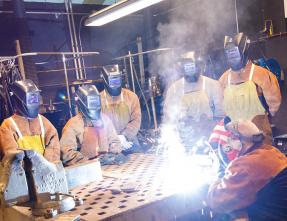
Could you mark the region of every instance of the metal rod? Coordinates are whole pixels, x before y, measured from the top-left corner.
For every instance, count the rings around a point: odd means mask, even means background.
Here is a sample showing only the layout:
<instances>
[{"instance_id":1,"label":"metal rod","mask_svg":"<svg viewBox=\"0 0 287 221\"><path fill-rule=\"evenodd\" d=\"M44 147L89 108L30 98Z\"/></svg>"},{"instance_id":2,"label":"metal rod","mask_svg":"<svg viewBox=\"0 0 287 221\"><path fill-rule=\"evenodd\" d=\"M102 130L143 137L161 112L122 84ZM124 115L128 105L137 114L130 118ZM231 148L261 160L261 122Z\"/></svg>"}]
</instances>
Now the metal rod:
<instances>
[{"instance_id":1,"label":"metal rod","mask_svg":"<svg viewBox=\"0 0 287 221\"><path fill-rule=\"evenodd\" d=\"M159 48L161 49L156 49L143 52L140 53L130 54L123 56L112 59L115 60L121 60L125 58L128 58L140 55L148 54L157 52L166 51L172 50L175 48Z\"/></svg>"},{"instance_id":2,"label":"metal rod","mask_svg":"<svg viewBox=\"0 0 287 221\"><path fill-rule=\"evenodd\" d=\"M234 0L235 6L235 15L236 23L237 33L239 33L239 26L238 13L237 4L237 0Z\"/></svg>"},{"instance_id":3,"label":"metal rod","mask_svg":"<svg viewBox=\"0 0 287 221\"><path fill-rule=\"evenodd\" d=\"M0 62L9 61L7 60L16 59L19 57L33 56L42 55L72 55L75 53L71 52L28 52L30 53L25 53L18 55L14 56L10 56L0 57ZM79 52L80 55L98 55L101 53L97 52Z\"/></svg>"},{"instance_id":4,"label":"metal rod","mask_svg":"<svg viewBox=\"0 0 287 221\"><path fill-rule=\"evenodd\" d=\"M79 26L79 31L78 35L79 35L78 37L79 39L80 50L82 53L83 49L82 44L81 33L81 29L83 20L89 16L83 16L80 21ZM85 80L87 77L87 75L85 67L85 61L84 57L81 57L82 62L83 66L83 71Z\"/></svg>"},{"instance_id":5,"label":"metal rod","mask_svg":"<svg viewBox=\"0 0 287 221\"><path fill-rule=\"evenodd\" d=\"M59 11L57 12L41 11L27 11L24 13L29 14L45 15L67 15L72 13L63 12ZM0 9L0 14L12 14L15 12L13 11L1 11ZM73 12L74 15L89 15L89 13Z\"/></svg>"},{"instance_id":6,"label":"metal rod","mask_svg":"<svg viewBox=\"0 0 287 221\"><path fill-rule=\"evenodd\" d=\"M139 54L138 57L139 61L140 75L141 86L144 87L145 80L144 65L143 54ZM143 52L142 47L142 41L141 37L137 37L137 43L138 53L142 53Z\"/></svg>"},{"instance_id":7,"label":"metal rod","mask_svg":"<svg viewBox=\"0 0 287 221\"><path fill-rule=\"evenodd\" d=\"M152 88L151 78L149 78L149 86L151 94L151 101L152 109L153 117L154 125L154 129L156 130L158 129L157 122L156 110L155 105L154 97L153 93Z\"/></svg>"},{"instance_id":8,"label":"metal rod","mask_svg":"<svg viewBox=\"0 0 287 221\"><path fill-rule=\"evenodd\" d=\"M128 53L129 53L129 58L130 70L132 85L132 91L135 92L135 85L134 81L133 68L132 60L132 56L130 56L131 54L130 50Z\"/></svg>"},{"instance_id":9,"label":"metal rod","mask_svg":"<svg viewBox=\"0 0 287 221\"><path fill-rule=\"evenodd\" d=\"M124 58L124 66L125 74L126 86L125 84L126 88L130 89L129 79L128 75L127 66L126 58Z\"/></svg>"},{"instance_id":10,"label":"metal rod","mask_svg":"<svg viewBox=\"0 0 287 221\"><path fill-rule=\"evenodd\" d=\"M25 71L23 59L22 57L18 57L18 65L20 73L22 77L22 79L25 79ZM21 50L20 41L18 40L15 41L16 45L16 54L19 55L21 54Z\"/></svg>"},{"instance_id":11,"label":"metal rod","mask_svg":"<svg viewBox=\"0 0 287 221\"><path fill-rule=\"evenodd\" d=\"M69 86L68 75L66 65L65 55L63 53L62 57L64 70L65 76L66 88L68 100L69 110L70 117L72 117L72 113L71 112L72 109L71 100Z\"/></svg>"},{"instance_id":12,"label":"metal rod","mask_svg":"<svg viewBox=\"0 0 287 221\"><path fill-rule=\"evenodd\" d=\"M75 49L75 45L73 36L71 23L70 14L67 14L68 25L70 37L72 49L74 60L74 65L76 69L78 68L78 63L76 58ZM66 12L69 13L69 8L68 1L70 0L64 0L65 2L65 4ZM76 70L76 79L79 79L79 75L78 70Z\"/></svg>"},{"instance_id":13,"label":"metal rod","mask_svg":"<svg viewBox=\"0 0 287 221\"><path fill-rule=\"evenodd\" d=\"M75 23L74 19L72 3L71 0L68 0L69 4L70 13L71 21L72 32L74 36L75 48L77 54L78 56L79 50L78 39L77 37ZM78 64L80 77L78 80L84 78L82 70L82 64L81 59L77 57L76 62L77 60Z\"/></svg>"}]
</instances>

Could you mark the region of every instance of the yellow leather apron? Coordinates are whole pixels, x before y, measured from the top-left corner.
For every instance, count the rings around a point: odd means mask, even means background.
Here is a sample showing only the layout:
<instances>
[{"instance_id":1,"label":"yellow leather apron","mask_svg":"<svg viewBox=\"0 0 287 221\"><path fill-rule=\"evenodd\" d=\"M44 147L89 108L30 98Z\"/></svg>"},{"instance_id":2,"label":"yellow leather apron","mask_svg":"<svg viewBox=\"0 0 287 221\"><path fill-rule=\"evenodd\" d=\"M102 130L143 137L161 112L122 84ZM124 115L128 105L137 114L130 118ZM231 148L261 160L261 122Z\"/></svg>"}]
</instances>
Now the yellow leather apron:
<instances>
[{"instance_id":1,"label":"yellow leather apron","mask_svg":"<svg viewBox=\"0 0 287 221\"><path fill-rule=\"evenodd\" d=\"M109 102L106 93L106 91L104 91L104 98L105 102L102 106L102 112L108 116L112 122L118 134L121 134L122 132L126 127L130 120L130 116L131 114L128 106L124 101L123 92L121 93L119 102L115 102L113 103Z\"/></svg>"},{"instance_id":2,"label":"yellow leather apron","mask_svg":"<svg viewBox=\"0 0 287 221\"><path fill-rule=\"evenodd\" d=\"M252 120L255 116L260 115L265 115L265 110L260 101L258 95L255 84L252 80L255 66L252 63L251 72L250 70L249 80L241 84L237 85L231 85L231 73L229 73L228 78L228 84L224 91L224 108L227 116L231 117L232 120Z\"/></svg>"},{"instance_id":3,"label":"yellow leather apron","mask_svg":"<svg viewBox=\"0 0 287 221\"><path fill-rule=\"evenodd\" d=\"M185 93L185 89L184 90L184 94L181 100L181 117L191 117L194 121L199 122L202 117L204 117L210 119L213 117L212 111L209 102L209 98L205 89L206 87L206 78L202 76L203 80L202 90ZM184 78L183 81L183 88L185 88L185 83Z\"/></svg>"},{"instance_id":4,"label":"yellow leather apron","mask_svg":"<svg viewBox=\"0 0 287 221\"><path fill-rule=\"evenodd\" d=\"M18 147L19 149L28 150L33 150L37 152L42 155L44 154L45 148L45 131L43 123L42 118L39 114L38 117L41 129L41 134L39 135L23 136L19 128L13 118L11 116L9 119L15 128L19 138L17 141Z\"/></svg>"}]
</instances>

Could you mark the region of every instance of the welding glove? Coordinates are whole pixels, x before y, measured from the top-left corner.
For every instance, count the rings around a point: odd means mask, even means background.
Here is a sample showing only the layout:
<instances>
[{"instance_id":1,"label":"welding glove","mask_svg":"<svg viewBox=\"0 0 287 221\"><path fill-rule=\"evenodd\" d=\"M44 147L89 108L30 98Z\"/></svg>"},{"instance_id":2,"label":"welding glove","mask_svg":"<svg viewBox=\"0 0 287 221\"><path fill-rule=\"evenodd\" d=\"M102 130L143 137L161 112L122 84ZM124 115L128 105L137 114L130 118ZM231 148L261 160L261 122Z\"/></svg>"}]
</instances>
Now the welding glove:
<instances>
[{"instance_id":1,"label":"welding glove","mask_svg":"<svg viewBox=\"0 0 287 221\"><path fill-rule=\"evenodd\" d=\"M122 150L126 150L131 148L133 144L132 142L127 141L126 137L123 135L118 135L119 138L122 146Z\"/></svg>"}]
</instances>

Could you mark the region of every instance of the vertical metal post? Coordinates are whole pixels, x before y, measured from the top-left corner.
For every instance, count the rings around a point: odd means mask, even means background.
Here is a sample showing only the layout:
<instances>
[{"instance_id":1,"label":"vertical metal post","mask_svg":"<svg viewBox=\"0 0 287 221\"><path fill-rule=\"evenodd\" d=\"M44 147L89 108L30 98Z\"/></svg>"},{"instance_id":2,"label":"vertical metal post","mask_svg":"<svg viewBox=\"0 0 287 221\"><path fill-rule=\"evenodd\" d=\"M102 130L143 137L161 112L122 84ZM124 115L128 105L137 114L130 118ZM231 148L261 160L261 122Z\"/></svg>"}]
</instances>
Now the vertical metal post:
<instances>
[{"instance_id":1,"label":"vertical metal post","mask_svg":"<svg viewBox=\"0 0 287 221\"><path fill-rule=\"evenodd\" d=\"M237 4L237 0L234 0L235 8L235 15L236 23L237 33L239 33L239 26L238 13Z\"/></svg>"},{"instance_id":2,"label":"vertical metal post","mask_svg":"<svg viewBox=\"0 0 287 221\"><path fill-rule=\"evenodd\" d=\"M125 87L129 89L130 89L129 77L128 76L127 65L126 58L124 58L124 63L125 77L126 84Z\"/></svg>"},{"instance_id":3,"label":"vertical metal post","mask_svg":"<svg viewBox=\"0 0 287 221\"><path fill-rule=\"evenodd\" d=\"M76 56L75 51L75 45L73 36L72 31L70 15L69 10L69 6L68 1L70 0L64 0L65 2L65 8L67 13L68 25L69 31L71 42L72 49L74 61L74 65L76 70L75 69L76 74L76 78L79 79L79 75L78 70L79 70Z\"/></svg>"},{"instance_id":4,"label":"vertical metal post","mask_svg":"<svg viewBox=\"0 0 287 221\"><path fill-rule=\"evenodd\" d=\"M153 113L154 129L156 130L158 129L157 122L156 111L154 97L153 87L152 85L151 78L149 78L149 85L151 96L152 114Z\"/></svg>"},{"instance_id":5,"label":"vertical metal post","mask_svg":"<svg viewBox=\"0 0 287 221\"><path fill-rule=\"evenodd\" d=\"M138 54L139 64L140 72L141 86L144 87L145 80L144 65L143 55L142 52L143 52L142 47L142 39L141 37L137 37L137 47L139 55Z\"/></svg>"},{"instance_id":6,"label":"vertical metal post","mask_svg":"<svg viewBox=\"0 0 287 221\"><path fill-rule=\"evenodd\" d=\"M74 40L76 53L77 58L76 61L78 62L80 78L81 79L85 78L83 76L83 74L82 65L80 56L83 56L79 54L79 48L78 41L76 33L76 29L74 20L74 16L73 11L72 4L71 0L68 0L69 4L70 14L71 18L71 22L72 32L74 36Z\"/></svg>"},{"instance_id":7,"label":"vertical metal post","mask_svg":"<svg viewBox=\"0 0 287 221\"><path fill-rule=\"evenodd\" d=\"M66 65L66 59L64 54L62 54L62 58L64 70L65 78L66 88L68 100L69 110L70 117L72 117L72 114L71 109L72 111L71 99L69 86L68 75Z\"/></svg>"},{"instance_id":8,"label":"vertical metal post","mask_svg":"<svg viewBox=\"0 0 287 221\"><path fill-rule=\"evenodd\" d=\"M20 73L23 79L25 79L25 70L24 66L23 57L21 56L18 57L18 62ZM17 55L23 54L21 52L21 48L20 41L18 40L15 41L16 45L16 51Z\"/></svg>"},{"instance_id":9,"label":"vertical metal post","mask_svg":"<svg viewBox=\"0 0 287 221\"><path fill-rule=\"evenodd\" d=\"M133 66L132 62L133 64L131 53L129 50L128 55L129 53L129 58L130 70L132 85L132 91L135 92L135 87L134 76L133 73L134 75L133 70Z\"/></svg>"}]
</instances>

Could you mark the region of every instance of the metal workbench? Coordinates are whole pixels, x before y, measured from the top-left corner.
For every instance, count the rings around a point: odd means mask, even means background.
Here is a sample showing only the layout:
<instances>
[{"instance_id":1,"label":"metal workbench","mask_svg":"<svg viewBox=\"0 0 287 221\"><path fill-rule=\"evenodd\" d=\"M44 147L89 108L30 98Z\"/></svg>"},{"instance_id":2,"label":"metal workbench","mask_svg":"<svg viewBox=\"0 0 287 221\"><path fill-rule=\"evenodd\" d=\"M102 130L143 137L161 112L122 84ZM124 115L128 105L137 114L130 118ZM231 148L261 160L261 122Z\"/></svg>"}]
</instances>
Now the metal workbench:
<instances>
[{"instance_id":1,"label":"metal workbench","mask_svg":"<svg viewBox=\"0 0 287 221\"><path fill-rule=\"evenodd\" d=\"M103 166L102 168L104 179L99 182L90 184L73 189L71 192L84 200L84 204L75 208L71 211L60 215L53 219L47 220L68 220L75 215L80 215L80 220L85 221L105 220L106 221L126 221L130 220L143 221L151 220L155 221L162 220L172 220L198 210L202 207L202 201L205 194L198 190L187 193L175 188L166 188L163 174L166 174L167 163L164 156L158 156L150 154L135 154L130 156L130 160L126 163L122 165L117 165ZM8 210L13 210L14 216L21 217L19 220L39 220L39 218L33 218L28 208L14 206ZM123 192L116 194L112 193L111 189L117 189L122 185L127 183L131 183L136 184L138 191L129 193Z\"/></svg>"}]
</instances>

